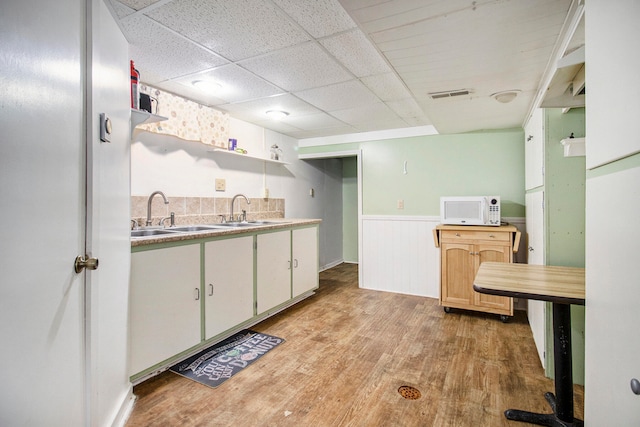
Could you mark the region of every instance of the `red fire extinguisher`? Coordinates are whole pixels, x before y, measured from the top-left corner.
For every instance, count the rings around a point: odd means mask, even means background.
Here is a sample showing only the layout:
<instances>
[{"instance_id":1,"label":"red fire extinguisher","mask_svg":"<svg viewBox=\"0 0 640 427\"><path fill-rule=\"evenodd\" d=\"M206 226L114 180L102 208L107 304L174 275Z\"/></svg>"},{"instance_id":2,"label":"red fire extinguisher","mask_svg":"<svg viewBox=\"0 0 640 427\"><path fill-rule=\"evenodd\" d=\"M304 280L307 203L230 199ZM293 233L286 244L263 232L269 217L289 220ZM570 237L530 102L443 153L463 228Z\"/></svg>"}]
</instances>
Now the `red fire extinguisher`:
<instances>
[{"instance_id":1,"label":"red fire extinguisher","mask_svg":"<svg viewBox=\"0 0 640 427\"><path fill-rule=\"evenodd\" d=\"M135 69L133 60L131 60L130 63L131 88L131 108L139 109L139 85L138 87L139 79L139 72Z\"/></svg>"}]
</instances>

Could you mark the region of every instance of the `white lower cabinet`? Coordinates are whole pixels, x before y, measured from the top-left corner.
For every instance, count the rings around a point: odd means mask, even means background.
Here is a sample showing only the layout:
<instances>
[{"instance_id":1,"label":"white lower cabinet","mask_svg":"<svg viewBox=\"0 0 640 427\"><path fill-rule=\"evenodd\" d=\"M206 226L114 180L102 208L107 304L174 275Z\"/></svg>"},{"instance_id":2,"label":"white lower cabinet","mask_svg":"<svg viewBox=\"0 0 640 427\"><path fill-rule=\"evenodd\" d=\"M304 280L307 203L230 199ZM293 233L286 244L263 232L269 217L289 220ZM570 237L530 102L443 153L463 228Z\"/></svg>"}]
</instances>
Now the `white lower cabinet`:
<instances>
[{"instance_id":1,"label":"white lower cabinet","mask_svg":"<svg viewBox=\"0 0 640 427\"><path fill-rule=\"evenodd\" d=\"M133 253L131 257L130 316L129 324L130 334L129 373L135 374L151 367L201 342L200 324L200 244L195 244Z\"/></svg>"},{"instance_id":2,"label":"white lower cabinet","mask_svg":"<svg viewBox=\"0 0 640 427\"><path fill-rule=\"evenodd\" d=\"M261 314L291 299L291 230L285 230L271 233L259 234L257 240L257 314Z\"/></svg>"},{"instance_id":3,"label":"white lower cabinet","mask_svg":"<svg viewBox=\"0 0 640 427\"><path fill-rule=\"evenodd\" d=\"M283 306L294 298L318 287L318 226L293 229L289 228L273 232L253 233L173 247L157 247L132 253L129 315L130 319L129 338L130 343L129 372L134 382L177 361L177 356L196 346L210 345L214 338L252 319L259 322L272 314L269 310Z\"/></svg>"},{"instance_id":4,"label":"white lower cabinet","mask_svg":"<svg viewBox=\"0 0 640 427\"><path fill-rule=\"evenodd\" d=\"M318 288L319 285L318 280L318 227L310 227L308 228L294 229L292 232L292 249L293 261L292 259L293 268L292 275L293 297L296 297L308 291Z\"/></svg>"},{"instance_id":5,"label":"white lower cabinet","mask_svg":"<svg viewBox=\"0 0 640 427\"><path fill-rule=\"evenodd\" d=\"M204 313L205 323L205 339L209 339L244 322L253 317L253 235L229 239L206 242L204 246L204 277L205 309Z\"/></svg>"}]
</instances>

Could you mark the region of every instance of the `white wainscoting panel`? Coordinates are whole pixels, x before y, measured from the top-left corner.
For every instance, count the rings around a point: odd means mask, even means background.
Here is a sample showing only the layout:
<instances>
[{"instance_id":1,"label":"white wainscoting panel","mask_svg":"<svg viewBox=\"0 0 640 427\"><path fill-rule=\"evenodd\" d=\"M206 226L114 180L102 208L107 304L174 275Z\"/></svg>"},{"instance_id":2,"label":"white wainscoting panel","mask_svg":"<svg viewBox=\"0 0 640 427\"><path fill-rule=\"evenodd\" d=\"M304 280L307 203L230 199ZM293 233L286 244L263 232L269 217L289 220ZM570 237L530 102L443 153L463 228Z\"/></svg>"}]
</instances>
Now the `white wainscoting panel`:
<instances>
[{"instance_id":1,"label":"white wainscoting panel","mask_svg":"<svg viewBox=\"0 0 640 427\"><path fill-rule=\"evenodd\" d=\"M376 216L362 216L362 258L360 262L362 273L361 287L368 289L394 292L435 298L439 298L439 250L435 247L432 231L439 222L440 217Z\"/></svg>"},{"instance_id":2,"label":"white wainscoting panel","mask_svg":"<svg viewBox=\"0 0 640 427\"><path fill-rule=\"evenodd\" d=\"M434 242L433 230L440 222L440 217L414 216L366 216L362 216L362 242L360 266L362 279L359 286L368 289L394 292L435 298L439 298L440 276L440 253ZM526 262L526 234L524 218L504 218L511 224L517 227L522 233L519 251L515 256L516 262Z\"/></svg>"}]
</instances>

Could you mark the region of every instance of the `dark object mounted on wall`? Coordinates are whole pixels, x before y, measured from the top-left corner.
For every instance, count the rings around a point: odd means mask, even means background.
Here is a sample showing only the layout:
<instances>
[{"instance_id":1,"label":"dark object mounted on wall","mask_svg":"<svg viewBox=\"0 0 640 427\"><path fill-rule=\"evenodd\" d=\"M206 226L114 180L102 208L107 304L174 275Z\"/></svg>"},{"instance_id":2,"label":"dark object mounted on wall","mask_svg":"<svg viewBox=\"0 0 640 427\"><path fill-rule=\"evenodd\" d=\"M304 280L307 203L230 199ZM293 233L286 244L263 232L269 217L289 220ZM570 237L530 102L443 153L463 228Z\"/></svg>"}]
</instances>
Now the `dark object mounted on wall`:
<instances>
[{"instance_id":1,"label":"dark object mounted on wall","mask_svg":"<svg viewBox=\"0 0 640 427\"><path fill-rule=\"evenodd\" d=\"M152 113L151 103L151 99L149 95L142 93L140 93L140 110L143 110Z\"/></svg>"}]
</instances>

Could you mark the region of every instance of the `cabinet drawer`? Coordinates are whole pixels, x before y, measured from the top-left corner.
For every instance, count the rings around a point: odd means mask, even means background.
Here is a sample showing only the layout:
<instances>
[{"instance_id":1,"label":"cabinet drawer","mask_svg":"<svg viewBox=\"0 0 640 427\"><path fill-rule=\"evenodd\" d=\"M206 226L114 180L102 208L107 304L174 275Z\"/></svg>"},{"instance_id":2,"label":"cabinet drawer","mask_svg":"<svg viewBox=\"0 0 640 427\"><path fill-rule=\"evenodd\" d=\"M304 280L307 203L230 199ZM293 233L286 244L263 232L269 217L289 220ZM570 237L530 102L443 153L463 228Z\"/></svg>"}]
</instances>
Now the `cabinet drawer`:
<instances>
[{"instance_id":1,"label":"cabinet drawer","mask_svg":"<svg viewBox=\"0 0 640 427\"><path fill-rule=\"evenodd\" d=\"M511 233L507 232L478 231L472 230L467 231L461 230L442 230L441 239L444 242L455 242L471 240L493 241L500 242L509 242L511 238Z\"/></svg>"}]
</instances>

